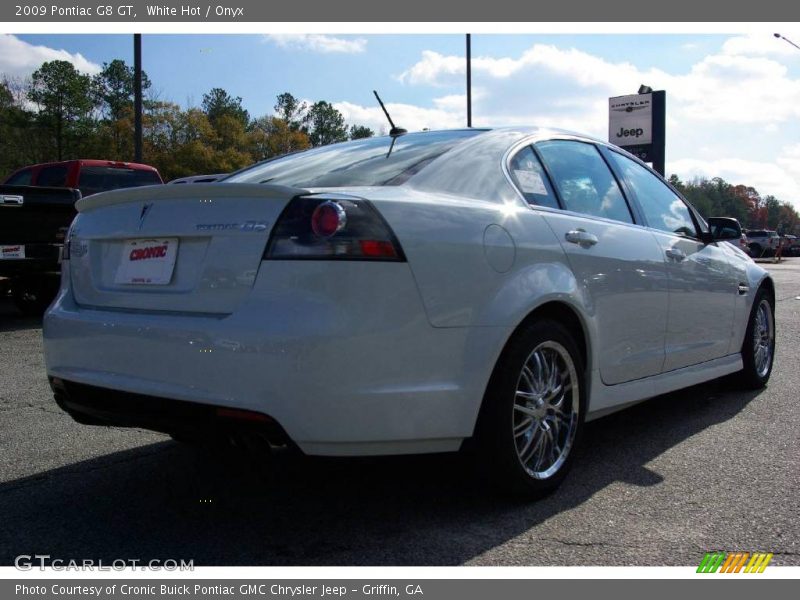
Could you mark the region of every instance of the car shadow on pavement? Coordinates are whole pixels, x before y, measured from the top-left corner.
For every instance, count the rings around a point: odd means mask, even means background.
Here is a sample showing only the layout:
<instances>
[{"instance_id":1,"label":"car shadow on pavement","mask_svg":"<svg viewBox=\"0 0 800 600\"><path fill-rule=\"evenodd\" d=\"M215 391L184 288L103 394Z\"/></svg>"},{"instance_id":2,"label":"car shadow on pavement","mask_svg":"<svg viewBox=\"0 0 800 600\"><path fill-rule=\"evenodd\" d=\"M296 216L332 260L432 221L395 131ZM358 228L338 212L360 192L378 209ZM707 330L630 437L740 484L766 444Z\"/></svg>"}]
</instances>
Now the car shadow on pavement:
<instances>
[{"instance_id":1,"label":"car shadow on pavement","mask_svg":"<svg viewBox=\"0 0 800 600\"><path fill-rule=\"evenodd\" d=\"M29 330L42 328L42 318L26 316L15 308L9 299L0 296L0 332L7 332Z\"/></svg>"},{"instance_id":2,"label":"car shadow on pavement","mask_svg":"<svg viewBox=\"0 0 800 600\"><path fill-rule=\"evenodd\" d=\"M666 451L711 426L730 419L747 406L757 393L733 391L725 381L705 384L664 396L589 424L573 470L562 487L549 497L531 503L500 496L476 479L470 462L460 455L448 455L361 459L274 458L268 466L233 454L218 456L167 441L99 457L0 485L0 564L12 564L17 554L45 554L64 559L193 559L197 565L459 565L521 534L549 518L580 505L614 481L637 486L657 486L663 479L646 465Z\"/></svg>"}]
</instances>

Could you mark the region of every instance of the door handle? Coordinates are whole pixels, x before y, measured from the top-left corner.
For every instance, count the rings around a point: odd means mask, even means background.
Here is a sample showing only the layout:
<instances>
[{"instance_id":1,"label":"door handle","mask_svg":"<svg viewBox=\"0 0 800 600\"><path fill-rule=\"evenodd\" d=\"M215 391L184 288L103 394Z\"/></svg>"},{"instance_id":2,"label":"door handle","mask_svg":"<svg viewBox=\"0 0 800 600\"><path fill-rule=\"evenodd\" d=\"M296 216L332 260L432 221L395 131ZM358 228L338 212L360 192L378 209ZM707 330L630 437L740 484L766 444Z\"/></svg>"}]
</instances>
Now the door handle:
<instances>
[{"instance_id":1,"label":"door handle","mask_svg":"<svg viewBox=\"0 0 800 600\"><path fill-rule=\"evenodd\" d=\"M679 262L683 261L686 257L685 253L681 250L676 248L671 248L666 250L666 256L669 258Z\"/></svg>"},{"instance_id":2,"label":"door handle","mask_svg":"<svg viewBox=\"0 0 800 600\"><path fill-rule=\"evenodd\" d=\"M598 237L593 234L587 232L583 229L580 228L566 232L565 237L566 241L579 245L582 247L587 248L597 244L599 240Z\"/></svg>"}]
</instances>

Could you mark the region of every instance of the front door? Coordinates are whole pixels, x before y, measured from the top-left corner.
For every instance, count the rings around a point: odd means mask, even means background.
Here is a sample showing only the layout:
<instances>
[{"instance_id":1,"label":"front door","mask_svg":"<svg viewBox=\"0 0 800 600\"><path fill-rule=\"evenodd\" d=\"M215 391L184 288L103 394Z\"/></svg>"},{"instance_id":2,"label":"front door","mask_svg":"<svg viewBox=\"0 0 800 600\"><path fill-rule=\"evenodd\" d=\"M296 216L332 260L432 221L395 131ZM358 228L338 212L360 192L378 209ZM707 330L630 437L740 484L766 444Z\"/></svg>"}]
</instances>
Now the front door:
<instances>
[{"instance_id":1,"label":"front door","mask_svg":"<svg viewBox=\"0 0 800 600\"><path fill-rule=\"evenodd\" d=\"M616 152L607 152L625 182L632 190L646 220L658 242L669 276L669 309L663 371L669 371L725 356L729 349L734 319L735 302L738 292L738 279L723 249L716 243L706 244L699 240L698 226L685 202L654 174L634 161Z\"/></svg>"},{"instance_id":2,"label":"front door","mask_svg":"<svg viewBox=\"0 0 800 600\"><path fill-rule=\"evenodd\" d=\"M651 231L634 223L632 213L614 176L594 144L570 140L549 140L535 145L557 190L563 210L543 210L542 214L562 245L584 296L585 305L593 312L597 331L595 356L599 357L599 369L602 380L607 386L659 374L664 360L664 348L668 306L667 275L661 251Z\"/></svg>"}]
</instances>

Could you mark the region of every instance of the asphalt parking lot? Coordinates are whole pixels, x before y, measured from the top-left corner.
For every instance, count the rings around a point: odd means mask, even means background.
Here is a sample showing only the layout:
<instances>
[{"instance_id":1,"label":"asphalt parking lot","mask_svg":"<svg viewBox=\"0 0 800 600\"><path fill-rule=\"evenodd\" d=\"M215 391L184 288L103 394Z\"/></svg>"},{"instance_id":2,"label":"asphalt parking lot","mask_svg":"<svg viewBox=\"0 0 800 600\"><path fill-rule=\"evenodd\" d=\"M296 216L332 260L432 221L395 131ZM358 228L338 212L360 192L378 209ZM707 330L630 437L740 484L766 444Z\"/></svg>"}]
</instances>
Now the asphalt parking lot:
<instances>
[{"instance_id":1,"label":"asphalt parking lot","mask_svg":"<svg viewBox=\"0 0 800 600\"><path fill-rule=\"evenodd\" d=\"M40 321L21 317L5 299L0 303L0 564L10 565L19 554L47 554L60 559L192 559L199 565L695 565L707 550L774 552L773 565L800 565L800 258L767 265L776 279L778 343L774 373L767 389L758 393L737 391L727 382L714 382L671 394L589 424L574 470L560 491L531 504L500 498L473 481L468 463L455 455L362 460L276 459L270 465L253 464L235 455L218 456L184 447L167 437L146 431L79 426L54 405L44 373Z\"/></svg>"}]
</instances>

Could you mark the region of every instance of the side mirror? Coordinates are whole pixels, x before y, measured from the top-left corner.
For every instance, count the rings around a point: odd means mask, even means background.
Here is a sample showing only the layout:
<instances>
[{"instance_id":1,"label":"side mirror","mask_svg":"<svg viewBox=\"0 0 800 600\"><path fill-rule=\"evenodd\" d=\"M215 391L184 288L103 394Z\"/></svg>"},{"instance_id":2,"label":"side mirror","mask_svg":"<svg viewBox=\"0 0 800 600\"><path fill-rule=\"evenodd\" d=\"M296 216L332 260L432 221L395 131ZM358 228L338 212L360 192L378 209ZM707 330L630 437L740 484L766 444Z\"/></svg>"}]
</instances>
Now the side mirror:
<instances>
[{"instance_id":1,"label":"side mirror","mask_svg":"<svg viewBox=\"0 0 800 600\"><path fill-rule=\"evenodd\" d=\"M742 234L742 230L740 224L735 218L723 217L712 217L707 219L710 230L712 241L731 240L739 240Z\"/></svg>"}]
</instances>

